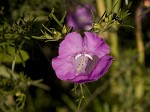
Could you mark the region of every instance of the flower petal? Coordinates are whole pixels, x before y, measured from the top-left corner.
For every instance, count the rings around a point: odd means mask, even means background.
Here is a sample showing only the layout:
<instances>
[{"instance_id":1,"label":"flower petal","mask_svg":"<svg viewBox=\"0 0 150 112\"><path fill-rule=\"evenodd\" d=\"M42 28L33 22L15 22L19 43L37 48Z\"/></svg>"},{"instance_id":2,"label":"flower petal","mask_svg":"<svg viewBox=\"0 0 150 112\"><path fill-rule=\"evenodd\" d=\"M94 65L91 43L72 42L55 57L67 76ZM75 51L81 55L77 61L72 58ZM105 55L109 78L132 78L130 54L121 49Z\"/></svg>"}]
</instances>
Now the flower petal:
<instances>
[{"instance_id":1,"label":"flower petal","mask_svg":"<svg viewBox=\"0 0 150 112\"><path fill-rule=\"evenodd\" d=\"M78 26L76 17L75 17L74 13L70 12L71 13L68 13L66 18L67 20L67 26L69 27L73 27L73 29L78 30Z\"/></svg>"},{"instance_id":2,"label":"flower petal","mask_svg":"<svg viewBox=\"0 0 150 112\"><path fill-rule=\"evenodd\" d=\"M102 57L98 63L98 64L94 70L93 70L92 74L83 75L79 75L77 76L73 79L70 81L77 83L85 83L95 81L102 77L107 71L111 64L113 59L111 56L105 55L107 56Z\"/></svg>"},{"instance_id":3,"label":"flower petal","mask_svg":"<svg viewBox=\"0 0 150 112\"><path fill-rule=\"evenodd\" d=\"M105 74L108 70L113 60L113 57L109 56L110 55L106 55L102 57L98 63L96 67L93 71L91 75L90 76L91 79L96 80L97 80Z\"/></svg>"},{"instance_id":4,"label":"flower petal","mask_svg":"<svg viewBox=\"0 0 150 112\"><path fill-rule=\"evenodd\" d=\"M76 32L72 32L74 33L69 33L61 43L59 49L59 56L62 57L70 56L70 55L74 54L83 50L82 42L82 38L80 34Z\"/></svg>"},{"instance_id":5,"label":"flower petal","mask_svg":"<svg viewBox=\"0 0 150 112\"><path fill-rule=\"evenodd\" d=\"M89 76L90 75L79 75L77 76L73 79L69 80L72 82L77 83L82 83L91 82L92 81Z\"/></svg>"},{"instance_id":6,"label":"flower petal","mask_svg":"<svg viewBox=\"0 0 150 112\"><path fill-rule=\"evenodd\" d=\"M75 72L74 68L73 63L71 60L71 57L70 56L65 58L57 57L52 59L52 66L55 71L58 78L62 80L74 79L72 78L74 78L76 73Z\"/></svg>"},{"instance_id":7,"label":"flower petal","mask_svg":"<svg viewBox=\"0 0 150 112\"><path fill-rule=\"evenodd\" d=\"M108 45L106 44L102 38L101 38L96 34L92 32L84 32L84 34L85 34L83 43L84 49L93 53L96 55L100 58L104 56L105 55L110 53L110 49Z\"/></svg>"}]
</instances>

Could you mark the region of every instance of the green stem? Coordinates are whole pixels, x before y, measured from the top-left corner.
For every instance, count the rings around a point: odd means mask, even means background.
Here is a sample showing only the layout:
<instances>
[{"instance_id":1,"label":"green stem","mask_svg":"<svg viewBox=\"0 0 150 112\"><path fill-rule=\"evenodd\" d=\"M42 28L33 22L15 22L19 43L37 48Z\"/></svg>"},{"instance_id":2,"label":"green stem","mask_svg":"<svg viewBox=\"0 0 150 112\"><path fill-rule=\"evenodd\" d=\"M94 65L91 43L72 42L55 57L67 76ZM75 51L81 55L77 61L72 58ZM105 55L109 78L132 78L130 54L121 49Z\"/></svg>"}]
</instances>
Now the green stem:
<instances>
[{"instance_id":1,"label":"green stem","mask_svg":"<svg viewBox=\"0 0 150 112\"><path fill-rule=\"evenodd\" d=\"M139 66L137 67L137 71L136 71L137 73L135 79L134 77L135 87L135 96L137 99L138 100L139 100L143 97L144 93L144 83L143 83L144 81L142 77L143 72L144 72L143 68L145 64L145 56L144 47L144 43L142 34L142 30L141 15L140 17L141 13L141 5L137 8L135 17L136 27L136 32L135 30L136 36L137 47L138 53L138 60Z\"/></svg>"},{"instance_id":2,"label":"green stem","mask_svg":"<svg viewBox=\"0 0 150 112\"><path fill-rule=\"evenodd\" d=\"M80 84L80 87L83 100L84 98L84 94L82 84Z\"/></svg>"},{"instance_id":3,"label":"green stem","mask_svg":"<svg viewBox=\"0 0 150 112\"><path fill-rule=\"evenodd\" d=\"M114 5L113 9L114 7L113 11L117 13L119 11L121 3L121 0L114 0Z\"/></svg>"},{"instance_id":4,"label":"green stem","mask_svg":"<svg viewBox=\"0 0 150 112\"><path fill-rule=\"evenodd\" d=\"M105 11L106 9L105 10L105 5L104 0L96 0L97 8L99 17L101 17Z\"/></svg>"},{"instance_id":5,"label":"green stem","mask_svg":"<svg viewBox=\"0 0 150 112\"><path fill-rule=\"evenodd\" d=\"M18 55L20 50L21 50L22 47L25 42L25 40L23 40L19 46L19 47L16 52L14 58L14 59L12 63L12 73L13 75L14 71L16 61L17 55Z\"/></svg>"},{"instance_id":6,"label":"green stem","mask_svg":"<svg viewBox=\"0 0 150 112\"><path fill-rule=\"evenodd\" d=\"M110 33L111 43L111 51L113 55L115 58L119 58L119 50L118 46L119 48L118 43L118 36L116 32L112 32L114 33Z\"/></svg>"},{"instance_id":7,"label":"green stem","mask_svg":"<svg viewBox=\"0 0 150 112\"><path fill-rule=\"evenodd\" d=\"M46 85L41 83L37 83L31 82L30 85L38 87L48 91L51 89Z\"/></svg>"},{"instance_id":8,"label":"green stem","mask_svg":"<svg viewBox=\"0 0 150 112\"><path fill-rule=\"evenodd\" d=\"M81 105L83 98L80 98L77 110L77 112L79 112Z\"/></svg>"},{"instance_id":9,"label":"green stem","mask_svg":"<svg viewBox=\"0 0 150 112\"><path fill-rule=\"evenodd\" d=\"M141 14L141 7L138 7L137 11L136 12L135 20L136 24L136 32L135 30L136 35L136 39L138 52L138 60L139 64L143 66L145 62L145 58L144 45L142 34L141 18L140 16Z\"/></svg>"},{"instance_id":10,"label":"green stem","mask_svg":"<svg viewBox=\"0 0 150 112\"><path fill-rule=\"evenodd\" d=\"M85 97L84 98L84 94L82 84L78 84L80 85L81 94L81 98L80 96L78 107L77 112L79 112L81 105L82 102Z\"/></svg>"},{"instance_id":11,"label":"green stem","mask_svg":"<svg viewBox=\"0 0 150 112\"><path fill-rule=\"evenodd\" d=\"M89 90L85 84L83 84L85 87L90 96L92 96L91 92Z\"/></svg>"},{"instance_id":12,"label":"green stem","mask_svg":"<svg viewBox=\"0 0 150 112\"><path fill-rule=\"evenodd\" d=\"M106 0L106 8L107 12L110 12L112 8L112 0Z\"/></svg>"},{"instance_id":13,"label":"green stem","mask_svg":"<svg viewBox=\"0 0 150 112\"><path fill-rule=\"evenodd\" d=\"M106 30L113 22L114 21L109 21L99 33L100 34Z\"/></svg>"},{"instance_id":14,"label":"green stem","mask_svg":"<svg viewBox=\"0 0 150 112\"><path fill-rule=\"evenodd\" d=\"M74 89L76 95L76 90L78 86L78 84L74 84Z\"/></svg>"},{"instance_id":15,"label":"green stem","mask_svg":"<svg viewBox=\"0 0 150 112\"><path fill-rule=\"evenodd\" d=\"M55 16L54 14L50 15L52 16L54 20L58 23L60 27L64 27L63 26L60 22Z\"/></svg>"}]
</instances>

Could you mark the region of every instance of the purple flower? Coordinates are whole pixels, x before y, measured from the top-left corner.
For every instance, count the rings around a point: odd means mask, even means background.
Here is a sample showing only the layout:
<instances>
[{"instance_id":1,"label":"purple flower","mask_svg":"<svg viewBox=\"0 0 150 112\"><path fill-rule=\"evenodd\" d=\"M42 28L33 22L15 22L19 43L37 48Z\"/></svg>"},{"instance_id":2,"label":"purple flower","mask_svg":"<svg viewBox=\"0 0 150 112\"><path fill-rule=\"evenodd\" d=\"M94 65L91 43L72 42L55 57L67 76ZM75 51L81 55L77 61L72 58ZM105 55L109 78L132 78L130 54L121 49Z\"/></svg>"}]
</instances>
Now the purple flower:
<instances>
[{"instance_id":1,"label":"purple flower","mask_svg":"<svg viewBox=\"0 0 150 112\"><path fill-rule=\"evenodd\" d=\"M108 69L111 64L113 59L110 55L106 55L110 53L110 49L108 45L104 42L105 41L96 34L91 32L84 32L84 38L82 38L80 34L76 32L71 32L73 33L69 33L61 43L59 47L59 56L55 57L57 58L52 59L52 66L55 71L58 78L62 80L68 80L75 83L82 83L94 81L98 80L101 77L106 73Z\"/></svg>"},{"instance_id":2,"label":"purple flower","mask_svg":"<svg viewBox=\"0 0 150 112\"><path fill-rule=\"evenodd\" d=\"M68 12L66 19L67 19L67 26L70 27L70 26L73 27L73 30L79 30L81 29L86 30L90 30L92 27L93 18L91 12L92 9L93 13L95 11L93 7L90 5L87 4L83 6L79 5L77 6L75 10Z\"/></svg>"}]
</instances>

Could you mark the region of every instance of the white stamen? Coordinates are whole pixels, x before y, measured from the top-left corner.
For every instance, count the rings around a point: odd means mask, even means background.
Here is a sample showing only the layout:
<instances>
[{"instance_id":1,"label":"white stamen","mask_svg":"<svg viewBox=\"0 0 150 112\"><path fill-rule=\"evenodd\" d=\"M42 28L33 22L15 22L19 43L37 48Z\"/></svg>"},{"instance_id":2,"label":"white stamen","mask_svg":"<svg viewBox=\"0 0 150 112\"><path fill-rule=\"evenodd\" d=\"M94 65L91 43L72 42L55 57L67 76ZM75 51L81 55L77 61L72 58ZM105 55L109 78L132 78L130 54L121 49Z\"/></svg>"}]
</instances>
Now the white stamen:
<instances>
[{"instance_id":1,"label":"white stamen","mask_svg":"<svg viewBox=\"0 0 150 112\"><path fill-rule=\"evenodd\" d=\"M92 60L93 60L93 57L88 54L84 54L84 55Z\"/></svg>"},{"instance_id":2,"label":"white stamen","mask_svg":"<svg viewBox=\"0 0 150 112\"><path fill-rule=\"evenodd\" d=\"M82 54L77 54L79 55L75 56L75 59L79 58Z\"/></svg>"}]
</instances>

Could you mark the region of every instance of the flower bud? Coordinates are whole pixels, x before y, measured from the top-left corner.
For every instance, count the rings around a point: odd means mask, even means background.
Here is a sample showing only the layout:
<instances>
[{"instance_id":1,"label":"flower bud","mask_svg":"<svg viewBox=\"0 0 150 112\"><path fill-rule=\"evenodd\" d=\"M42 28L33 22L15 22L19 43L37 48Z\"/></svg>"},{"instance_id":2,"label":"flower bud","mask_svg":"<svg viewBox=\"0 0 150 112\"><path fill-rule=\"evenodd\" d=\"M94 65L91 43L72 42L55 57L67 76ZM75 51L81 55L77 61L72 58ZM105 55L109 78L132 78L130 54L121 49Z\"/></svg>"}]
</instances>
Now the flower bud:
<instances>
[{"instance_id":1,"label":"flower bud","mask_svg":"<svg viewBox=\"0 0 150 112\"><path fill-rule=\"evenodd\" d=\"M62 29L62 34L66 34L67 33L67 29L65 25L64 25Z\"/></svg>"},{"instance_id":2,"label":"flower bud","mask_svg":"<svg viewBox=\"0 0 150 112\"><path fill-rule=\"evenodd\" d=\"M61 39L62 37L60 32L56 31L54 31L54 38L57 40Z\"/></svg>"},{"instance_id":3,"label":"flower bud","mask_svg":"<svg viewBox=\"0 0 150 112\"><path fill-rule=\"evenodd\" d=\"M94 23L93 26L94 29L100 29L100 24L96 23Z\"/></svg>"}]
</instances>

